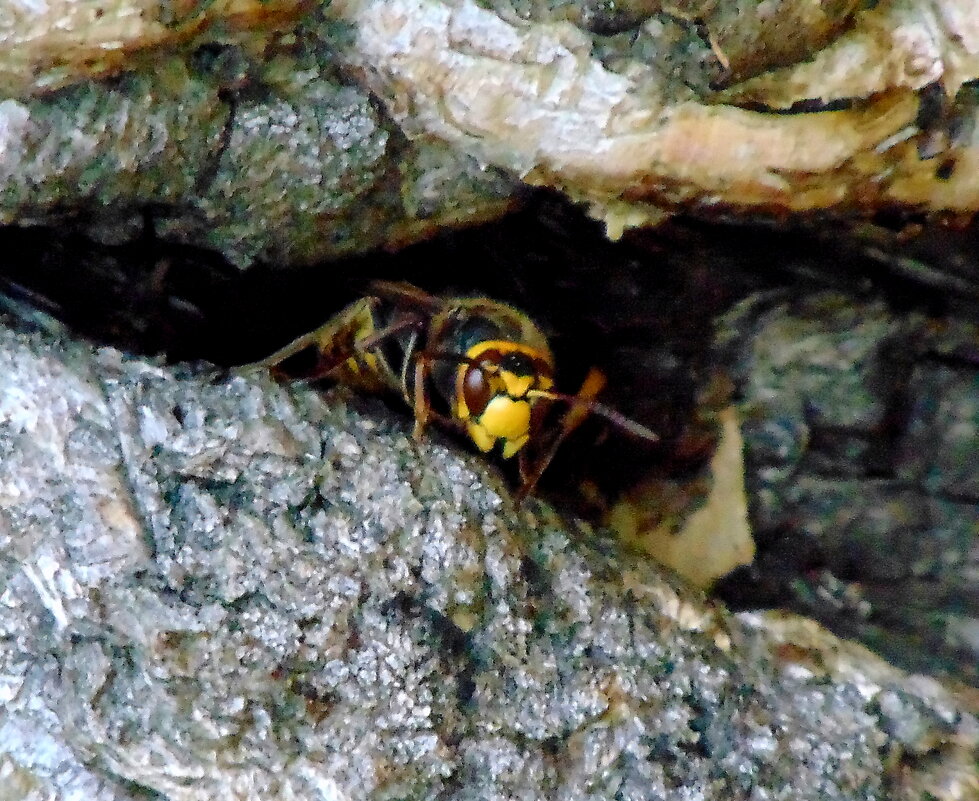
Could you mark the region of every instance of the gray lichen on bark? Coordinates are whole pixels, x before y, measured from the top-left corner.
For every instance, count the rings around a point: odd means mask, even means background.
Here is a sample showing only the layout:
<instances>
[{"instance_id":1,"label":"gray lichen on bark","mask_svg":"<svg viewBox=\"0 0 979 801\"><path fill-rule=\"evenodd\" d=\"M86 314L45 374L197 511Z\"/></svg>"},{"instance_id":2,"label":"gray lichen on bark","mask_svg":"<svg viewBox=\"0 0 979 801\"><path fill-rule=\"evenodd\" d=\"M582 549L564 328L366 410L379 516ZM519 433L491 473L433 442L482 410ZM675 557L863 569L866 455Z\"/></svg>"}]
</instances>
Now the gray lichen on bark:
<instances>
[{"instance_id":1,"label":"gray lichen on bark","mask_svg":"<svg viewBox=\"0 0 979 801\"><path fill-rule=\"evenodd\" d=\"M916 685L869 654L820 633L800 647L824 657L787 658L786 632L754 617L739 622L589 528L570 529L540 502L516 509L503 485L476 457L461 457L435 438L414 444L405 423L374 403L366 409L335 393L328 402L310 390L188 368L176 371L103 349L0 329L0 496L0 670L4 699L2 768L22 799L35 787L60 800L86 781L94 798L127 799L137 790L154 790L169 799L266 798L291 794L311 798L675 798L679 788L692 797L725 799L791 790L793 799L908 798L951 774L962 789L975 782L976 721L959 702L933 682ZM915 753L930 742L935 759L895 766L885 754ZM904 707L918 710L909 730Z\"/></svg>"},{"instance_id":2,"label":"gray lichen on bark","mask_svg":"<svg viewBox=\"0 0 979 801\"><path fill-rule=\"evenodd\" d=\"M75 212L82 227L107 214L125 223L149 208L169 238L216 248L241 266L253 260L303 262L417 240L444 226L486 219L507 209L521 182L552 187L588 204L612 231L661 221L667 213L873 212L880 207L966 215L979 207L975 185L979 30L970 0L860 4L786 0L776 3L500 3L345 0L321 5L285 0L228 0L223 3L116 0L94 7L83 0L61 0L0 15L0 151L5 169L0 175L0 220L24 222L64 220L64 211ZM18 174L32 174L38 183L25 193Z\"/></svg>"},{"instance_id":3,"label":"gray lichen on bark","mask_svg":"<svg viewBox=\"0 0 979 801\"><path fill-rule=\"evenodd\" d=\"M937 320L919 312L897 312L883 301L859 302L832 291L794 300L753 296L721 321L720 328L734 378L740 387L745 418L746 460L755 534L763 555L756 571L793 581L799 609L835 624L846 636L856 636L913 669L950 673L975 684L979 613L979 475L974 457L979 429L977 344L979 328L964 319ZM824 573L822 581L798 581L814 564Z\"/></svg>"},{"instance_id":4,"label":"gray lichen on bark","mask_svg":"<svg viewBox=\"0 0 979 801\"><path fill-rule=\"evenodd\" d=\"M804 799L974 797L977 793L975 708L932 682L909 677L820 632L810 639L761 617L730 618L593 532L564 525L542 504L518 512L485 466L432 440L417 446L385 410L239 378L225 380L3 329L0 348L0 782L13 797L128 799L151 790L171 799L304 797L577 798L725 798L785 794ZM504 208L519 177L564 188L622 225L657 218L659 207L869 210L883 202L931 210L976 208L973 86L979 33L965 3L886 3L852 14L849 3L786 51L758 55L753 21L724 15L741 4L629 4L621 18L597 8L563 18L469 3L335 2L323 16L287 1L167 4L145 0L92 4L61 0L66 36L23 32L37 11L0 9L6 99L0 102L0 219L20 223L76 220L108 241L127 237L148 209L161 236L215 248L236 262L312 260L418 238L443 223L476 219ZM817 475L790 487L797 513L827 504L887 525L926 504L937 529L976 499L968 463L971 373L935 360L909 382L924 411L906 446L928 452L936 471L887 482L824 485ZM845 368L815 380L805 368L768 375L794 421L810 412L791 384L853 415L841 422L855 431L887 415L859 357L846 343L775 313L765 325L799 327ZM758 482L795 470L809 432L796 420L773 446L789 464L760 465ZM870 527L892 551L875 563L885 583L902 570L915 542ZM899 323L876 306L850 326L885 340ZM725 60L736 78L756 77L715 94L710 83ZM759 509L777 526L785 510L761 485ZM948 529L958 566L970 558L961 547L975 529ZM749 450L762 461L772 430L749 430ZM939 541L912 569L948 558ZM810 114L796 102L839 102ZM923 97L932 97L936 119L923 119ZM843 441L846 456L865 444Z\"/></svg>"},{"instance_id":5,"label":"gray lichen on bark","mask_svg":"<svg viewBox=\"0 0 979 801\"><path fill-rule=\"evenodd\" d=\"M71 82L53 92L8 97L0 102L0 221L79 227L111 242L132 235L149 211L156 233L170 240L211 248L243 267L255 261L301 263L415 239L440 225L500 213L515 188L502 174L424 138L410 145L363 91L341 76L332 65L328 40L336 28L312 14L289 34L266 30L267 41L243 43L206 39L195 49L156 53L151 66L133 64L111 80Z\"/></svg>"}]
</instances>

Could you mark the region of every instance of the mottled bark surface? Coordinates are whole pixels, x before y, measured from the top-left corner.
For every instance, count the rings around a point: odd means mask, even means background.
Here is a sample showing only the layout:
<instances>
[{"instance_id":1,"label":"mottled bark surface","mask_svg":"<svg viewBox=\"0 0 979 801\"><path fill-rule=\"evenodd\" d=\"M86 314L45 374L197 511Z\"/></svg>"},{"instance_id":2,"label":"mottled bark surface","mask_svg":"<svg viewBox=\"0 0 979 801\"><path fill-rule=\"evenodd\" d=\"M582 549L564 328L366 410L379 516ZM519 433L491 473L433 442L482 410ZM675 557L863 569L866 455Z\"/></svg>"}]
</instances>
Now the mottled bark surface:
<instances>
[{"instance_id":1,"label":"mottled bark surface","mask_svg":"<svg viewBox=\"0 0 979 801\"><path fill-rule=\"evenodd\" d=\"M677 798L677 793L702 798L884 799L963 798L976 790L979 729L967 706L929 680L911 680L869 654L804 625L732 618L588 530L568 530L540 503L517 512L504 489L478 461L461 459L436 441L412 444L403 424L373 410L369 418L334 396L330 405L313 393L186 370L177 373L142 361L3 328L0 428L0 674L4 705L0 723L5 798L132 799L150 789L169 799L366 798Z\"/></svg>"},{"instance_id":2,"label":"mottled bark surface","mask_svg":"<svg viewBox=\"0 0 979 801\"><path fill-rule=\"evenodd\" d=\"M723 584L723 598L741 607L784 606L813 615L846 636L856 636L903 667L976 684L976 611L975 544L979 536L973 455L979 448L973 395L979 294L969 272L974 236L939 232L917 241L898 261L888 256L898 239L879 231L859 248L835 237L766 229L682 227L612 245L566 206L544 201L534 212L389 256L337 262L332 269L237 271L194 252L153 245L102 250L78 241L54 245L41 236L6 238L4 247L29 253L34 259L0 272L23 299L39 302L82 334L132 350L230 364L254 361L321 322L363 291L370 277L407 278L433 291L480 292L517 304L545 327L557 355L559 387L572 393L591 366L608 375L603 401L658 431L661 442L647 445L592 420L565 443L543 479L543 493L592 520L609 520L639 547L694 564L687 574L705 580L703 552L746 558L752 547L735 546L737 503L723 501L716 517L707 501L721 422L733 407L741 423L746 463L727 467L726 479L744 472L757 563ZM698 542L687 542L676 534L706 515Z\"/></svg>"},{"instance_id":3,"label":"mottled bark surface","mask_svg":"<svg viewBox=\"0 0 979 801\"><path fill-rule=\"evenodd\" d=\"M210 3L193 0L51 0L41 3L11 0L0 9L0 42L3 55L0 59L0 92L8 96L39 94L97 77L129 71L167 51L208 42L255 44L279 31L288 31L313 4L305 0L219 0Z\"/></svg>"},{"instance_id":4,"label":"mottled bark surface","mask_svg":"<svg viewBox=\"0 0 979 801\"><path fill-rule=\"evenodd\" d=\"M57 91L11 85L6 97L0 94L0 223L57 223L62 230L79 229L108 244L132 240L151 230L170 241L212 249L242 267L255 262L304 263L376 247L393 247L429 234L440 226L492 217L510 206L515 182L426 136L409 144L368 95L337 71L330 54L329 26L315 13L300 15L294 3L283 31L277 11L285 4L205 3L196 16L184 7L197 35L178 35L186 21L153 21L150 6L164 16L179 13L170 4L144 3L144 14L117 4L132 38L85 44L106 54L113 77L95 81L84 70L88 62L72 62L76 72L50 78ZM39 46L44 57L53 43L20 32L16 24L44 14L26 9L11 22L0 9L0 39L17 43L7 58ZM54 19L80 38L90 34L111 15L94 16L93 3L62 3L64 13L82 5L92 13ZM249 6L255 25L236 34L236 7ZM79 55L73 50L59 55L69 61Z\"/></svg>"},{"instance_id":5,"label":"mottled bark surface","mask_svg":"<svg viewBox=\"0 0 979 801\"><path fill-rule=\"evenodd\" d=\"M883 210L969 215L979 206L976 133L979 30L971 0L813 3L809 0L761 3L502 4L495 6L464 0L346 0L323 5L292 0L199 2L61 0L43 5L13 4L0 14L0 219L11 222L64 220L115 241L135 233L146 211L169 240L215 248L241 266L257 260L303 262L420 239L442 226L486 219L507 209L520 182L554 187L587 204L615 233L680 210L699 214L819 212L861 216Z\"/></svg>"},{"instance_id":6,"label":"mottled bark surface","mask_svg":"<svg viewBox=\"0 0 979 801\"><path fill-rule=\"evenodd\" d=\"M979 77L979 26L969 0L938 3L889 2L858 10L844 3L816 10L813 3L709 3L697 9L650 8L643 21L616 37L600 36L549 16L545 4L530 4L523 19L474 2L447 2L350 0L331 4L329 13L353 26L356 34L340 57L357 68L403 128L432 133L534 182L557 186L593 204L612 226L642 216L644 203L670 208L794 211L821 209L866 211L888 205L969 211L976 207L976 150L972 136L976 113L968 83ZM942 99L922 114L919 93L933 90ZM759 74L746 98L737 97L738 80ZM946 133L940 144L925 146L933 134Z\"/></svg>"},{"instance_id":7,"label":"mottled bark surface","mask_svg":"<svg viewBox=\"0 0 979 801\"><path fill-rule=\"evenodd\" d=\"M744 599L755 579L774 599L791 597L796 608L831 622L841 634L857 636L914 669L951 673L979 685L979 465L975 456L979 443L979 330L971 323L897 312L883 303L856 303L838 294L822 294L792 303L756 296L724 322L729 351L744 401L747 467L755 533L762 554L753 568L728 580L727 591Z\"/></svg>"},{"instance_id":8,"label":"mottled bark surface","mask_svg":"<svg viewBox=\"0 0 979 801\"><path fill-rule=\"evenodd\" d=\"M979 512L975 247L967 237L847 226L851 249L812 228L758 247L758 230L715 241L703 226L616 252L575 242L546 257L536 247L559 223L415 251L400 263L372 257L286 278L279 268L407 242L511 208L521 182L552 186L587 204L613 233L681 210L705 217L819 212L821 221L885 211L892 222L971 214L979 203L976 82L979 77L979 19L970 1L583 3L349 0L335 3L57 0L0 4L0 222L85 232L91 239L49 238L48 230L4 232L5 287L107 342L226 361L290 326L318 322L379 274L509 299L543 320L561 356L563 389L594 364L608 372L607 401L662 434L651 451L584 428L546 478L551 497L593 512L636 481L674 491L678 518L697 502L715 438L717 406L741 413L749 507L759 559L720 588L733 603L789 605L862 639L901 666L948 679L912 678L797 618L731 617L590 528L562 523L541 503L518 512L486 463L460 457L436 435L420 446L406 438L407 422L380 406L147 362L67 341L2 330L0 350L0 798L256 798L647 798L958 799L979 797L975 696L955 682L976 683Z\"/></svg>"}]
</instances>

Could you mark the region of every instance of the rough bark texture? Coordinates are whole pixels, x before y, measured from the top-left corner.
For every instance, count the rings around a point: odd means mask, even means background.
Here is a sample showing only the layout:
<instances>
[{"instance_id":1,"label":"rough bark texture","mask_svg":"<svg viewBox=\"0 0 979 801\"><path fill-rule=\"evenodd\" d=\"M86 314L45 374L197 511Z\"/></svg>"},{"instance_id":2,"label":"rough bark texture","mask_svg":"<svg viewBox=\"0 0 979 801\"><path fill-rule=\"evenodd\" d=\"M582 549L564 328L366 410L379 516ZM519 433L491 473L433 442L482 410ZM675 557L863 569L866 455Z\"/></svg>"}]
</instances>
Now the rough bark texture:
<instances>
[{"instance_id":1,"label":"rough bark texture","mask_svg":"<svg viewBox=\"0 0 979 801\"><path fill-rule=\"evenodd\" d=\"M656 430L662 439L651 447L591 420L563 445L542 483L547 496L593 520L605 519L633 542L704 582L715 574L710 562L727 549L738 562L752 547L733 535L749 522L758 547L755 566L723 583L723 598L741 607L786 606L816 617L846 636L857 636L902 667L976 684L979 512L974 491L979 432L973 390L979 341L979 292L970 274L975 237L942 231L905 248L899 262L882 255L894 243L868 239L863 250L838 238L742 227L672 226L615 245L604 240L599 229L563 204L545 202L507 220L407 249L402 254L336 263L330 269L231 271L192 252L150 244L105 250L75 240L56 244L37 234L0 237L0 249L25 251L33 259L0 268L0 279L60 317L81 334L131 350L234 365L255 360L317 325L365 290L370 277L406 278L433 291L482 292L520 307L546 328L557 357L559 387L572 393L590 367L599 367L609 378L602 400ZM746 462L720 457L737 437L721 437L735 408L741 424ZM747 481L750 520L738 513L742 482Z\"/></svg>"},{"instance_id":2,"label":"rough bark texture","mask_svg":"<svg viewBox=\"0 0 979 801\"><path fill-rule=\"evenodd\" d=\"M461 459L433 440L417 445L377 408L368 418L334 397L330 406L311 392L186 371L181 374L107 351L0 329L3 386L0 395L0 689L0 767L5 799L133 799L150 789L169 799L364 798L689 798L898 799L976 797L979 729L966 704L928 680L912 678L806 624L730 617L587 530L568 531L543 504L516 511L502 486L477 461Z\"/></svg>"},{"instance_id":3,"label":"rough bark texture","mask_svg":"<svg viewBox=\"0 0 979 801\"><path fill-rule=\"evenodd\" d=\"M162 52L182 46L208 42L249 42L263 39L278 30L287 30L314 4L305 0L219 0L210 3L193 0L53 0L41 3L12 0L0 8L0 93L9 96L38 94L92 78L129 70Z\"/></svg>"},{"instance_id":4,"label":"rough bark texture","mask_svg":"<svg viewBox=\"0 0 979 801\"><path fill-rule=\"evenodd\" d=\"M240 265L255 260L307 261L421 238L440 226L487 218L504 210L519 180L558 188L589 205L614 233L679 210L701 214L815 212L865 215L882 209L970 215L979 205L976 81L979 77L979 25L971 0L890 0L867 7L850 2L692 3L559 4L524 2L494 6L467 0L346 0L325 5L297 2L117 0L109 3L61 0L50 5L7 4L0 16L0 181L0 220L23 222L70 218L111 238L132 235L133 219L148 207L169 239L216 248Z\"/></svg>"},{"instance_id":5,"label":"rough bark texture","mask_svg":"<svg viewBox=\"0 0 979 801\"><path fill-rule=\"evenodd\" d=\"M979 685L979 466L974 455L979 447L979 332L973 323L896 311L883 302L857 303L835 292L790 302L756 295L722 323L727 350L743 400L749 494L760 556L754 568L729 579L726 589L734 597L744 598L753 579L775 597L791 597L794 607L831 623L839 633L858 637L912 669L949 673Z\"/></svg>"},{"instance_id":6,"label":"rough bark texture","mask_svg":"<svg viewBox=\"0 0 979 801\"><path fill-rule=\"evenodd\" d=\"M846 108L786 115L757 109L770 104L761 84L751 97L754 109L719 102L702 79L702 88L675 80L686 52L667 52L662 19L653 18L635 33L636 40L617 59L599 58L595 38L567 23L531 23L515 20L469 0L450 2L351 0L332 4L330 13L353 25L357 34L342 57L361 70L367 85L386 100L393 117L406 129L432 133L532 181L562 187L576 197L592 201L613 226L619 215L640 220L644 201L659 207L772 211L836 210L866 211L892 204L935 210L972 211L979 200L975 177L979 156L970 136L976 109L961 111L967 136L948 155L954 161L936 176L937 164L923 159L918 147L923 128L940 121L920 120L918 92L935 83L950 98L979 74L979 27L968 0L950 0L936 8L924 3L883 3L856 16L852 28L828 46L818 76L830 75L832 90L825 96L813 86L799 100L845 99ZM731 62L723 51L728 32L757 48L798 23L791 12L804 4L780 4L770 26L760 3L739 18L740 33L725 27L725 18L738 18L732 4L717 3L703 21L718 61ZM886 52L885 68L873 71L865 68ZM791 85L796 73L789 69L775 86ZM748 69L739 57L736 70ZM816 39L825 38L817 24Z\"/></svg>"},{"instance_id":7,"label":"rough bark texture","mask_svg":"<svg viewBox=\"0 0 979 801\"><path fill-rule=\"evenodd\" d=\"M59 5L65 16L45 20L69 26L62 36L41 37L43 12L24 8L20 17L0 18L0 39L17 43L0 61L49 57L52 38L68 51L57 53L76 69L52 78L59 91L39 92L36 85L0 98L0 223L46 222L81 228L107 244L134 239L146 232L147 223L167 240L214 249L242 267L257 260L298 264L380 246L394 247L425 235L443 225L482 219L508 208L514 182L425 136L409 145L364 92L343 78L332 65L325 23L314 12L295 23L297 8L291 3L290 30L280 31L276 4L244 3L254 12L264 10L240 36L232 36L239 22L236 2L204 4L180 23L160 19L179 12L170 3L116 4L117 20L128 36L103 42L101 25L111 13L94 18L94 8L80 0ZM104 51L117 77L94 82L85 75L90 64L62 39L93 37L85 46ZM17 22L40 28L35 37L18 30ZM200 36L179 35L189 19ZM90 13L71 14L80 5ZM224 12L232 17L207 21Z\"/></svg>"},{"instance_id":8,"label":"rough bark texture","mask_svg":"<svg viewBox=\"0 0 979 801\"><path fill-rule=\"evenodd\" d=\"M627 798L958 799L979 797L975 696L906 675L800 621L728 616L585 528L567 529L540 503L516 512L500 482L438 444L414 445L380 406L365 416L334 398L179 370L3 329L0 349L0 799L132 799L153 790L168 798ZM586 3L348 0L331 4L125 0L16 3L0 6L0 221L78 226L107 246L157 237L212 249L234 262L307 262L426 236L441 225L489 217L511 204L519 181L554 186L589 204L612 230L662 219L664 213L972 213L979 204L976 81L979 76L979 19L970 0L855 2ZM873 300L759 289L746 279L747 302L726 319L725 359L745 403L746 478L761 561L739 581L819 616L906 664L976 683L977 626L976 327L959 319ZM661 473L696 462L709 440L687 417L709 375L711 283L689 297L671 291L737 264L722 248L708 264L636 256L622 281L597 257L555 332L607 333L627 371L611 372L610 391L664 420ZM905 241L888 240L882 260L950 308L977 308L974 260L941 271L903 255ZM564 275L500 270L500 248L484 263L463 254L443 283L467 275L538 286L538 304L556 307ZM850 256L791 262L774 248L763 262L851 286ZM139 284L159 293L173 260L160 255ZM214 327L238 334L242 319L228 303ZM195 313L177 302L168 323Z\"/></svg>"}]
</instances>

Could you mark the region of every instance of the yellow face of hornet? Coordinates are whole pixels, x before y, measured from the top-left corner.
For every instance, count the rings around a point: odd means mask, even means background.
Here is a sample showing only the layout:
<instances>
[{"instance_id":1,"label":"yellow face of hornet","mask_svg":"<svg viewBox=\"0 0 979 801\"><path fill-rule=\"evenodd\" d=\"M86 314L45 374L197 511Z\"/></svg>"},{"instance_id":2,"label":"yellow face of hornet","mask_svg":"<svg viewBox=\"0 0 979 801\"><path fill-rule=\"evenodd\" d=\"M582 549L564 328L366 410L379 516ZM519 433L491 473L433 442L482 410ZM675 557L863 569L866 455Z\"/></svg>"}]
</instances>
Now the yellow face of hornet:
<instances>
[{"instance_id":1,"label":"yellow face of hornet","mask_svg":"<svg viewBox=\"0 0 979 801\"><path fill-rule=\"evenodd\" d=\"M553 364L549 353L527 345L505 340L487 340L474 345L465 353L466 361L459 366L456 379L456 418L465 424L466 430L475 445L483 452L491 451L499 442L503 458L510 458L526 445L541 422L544 407L533 391L548 391L553 385Z\"/></svg>"}]
</instances>

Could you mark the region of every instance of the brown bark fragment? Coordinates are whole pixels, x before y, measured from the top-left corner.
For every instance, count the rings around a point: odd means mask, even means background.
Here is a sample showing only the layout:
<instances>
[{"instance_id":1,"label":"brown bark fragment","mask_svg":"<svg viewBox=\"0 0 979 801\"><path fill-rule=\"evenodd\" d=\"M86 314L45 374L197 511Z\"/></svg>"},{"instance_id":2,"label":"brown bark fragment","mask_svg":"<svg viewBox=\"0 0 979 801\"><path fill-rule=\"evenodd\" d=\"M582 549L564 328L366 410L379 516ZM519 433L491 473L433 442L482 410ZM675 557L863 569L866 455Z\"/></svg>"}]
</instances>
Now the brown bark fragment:
<instances>
[{"instance_id":1,"label":"brown bark fragment","mask_svg":"<svg viewBox=\"0 0 979 801\"><path fill-rule=\"evenodd\" d=\"M704 103L701 99L668 97L664 78L651 67L637 63L612 71L593 57L589 37L567 23L527 25L506 20L468 0L434 5L415 1L342 0L329 11L357 28L356 44L342 56L385 101L396 120L409 131L431 133L489 163L516 172L530 182L558 186L608 219L624 197L635 214L646 202L658 207L783 212L822 210L864 212L897 204L930 211L968 212L979 206L979 186L970 173L977 154L970 142L958 143L947 164L921 159L918 88L939 78L953 87L979 72L972 51L979 53L979 26L956 0L943 5L887 3L866 22L861 14L849 39L888 43L891 60L869 78L877 82L856 96L868 98L836 110L786 114ZM838 55L859 79L866 59L881 53L867 44L858 55ZM921 39L921 24L941 16L942 26L929 28L932 39ZM930 62L930 48L939 47L948 58ZM833 20L846 19L848 5ZM816 39L828 38L830 23Z\"/></svg>"},{"instance_id":2,"label":"brown bark fragment","mask_svg":"<svg viewBox=\"0 0 979 801\"><path fill-rule=\"evenodd\" d=\"M764 0L708 0L551 3L541 0L495 6L473 0L344 0L322 5L311 0L53 0L45 6L14 0L0 6L0 96L20 98L94 77L153 70L203 44L236 44L257 69L241 79L257 89L273 84L259 66L288 50L296 20L313 46L308 55L318 69L352 74L383 102L389 115L411 137L437 143L527 182L554 187L589 205L611 230L653 223L678 210L701 214L826 212L867 215L883 208L968 216L979 206L979 183L974 178L979 145L974 134L979 113L979 18L972 0L883 0L869 8L850 0Z\"/></svg>"},{"instance_id":3,"label":"brown bark fragment","mask_svg":"<svg viewBox=\"0 0 979 801\"><path fill-rule=\"evenodd\" d=\"M134 66L133 55L168 48L207 35L210 39L233 40L245 32L267 30L293 23L314 4L308 0L174 0L52 0L40 6L13 0L0 11L0 94L15 96L59 88L84 78L109 75Z\"/></svg>"},{"instance_id":4,"label":"brown bark fragment","mask_svg":"<svg viewBox=\"0 0 979 801\"><path fill-rule=\"evenodd\" d=\"M979 77L979 11L972 0L892 0L860 13L852 28L812 58L779 70L775 70L733 87L724 97L731 102L757 102L772 108L787 108L806 99L827 102L841 99L864 98L895 88L918 90L938 81L952 97L963 84Z\"/></svg>"},{"instance_id":5,"label":"brown bark fragment","mask_svg":"<svg viewBox=\"0 0 979 801\"><path fill-rule=\"evenodd\" d=\"M859 4L854 0L764 0L739 0L729 3L712 3L709 13L704 14L703 21L715 51L730 72L729 80L742 80L773 68L788 66L807 59L831 42L852 23L854 14Z\"/></svg>"}]
</instances>

